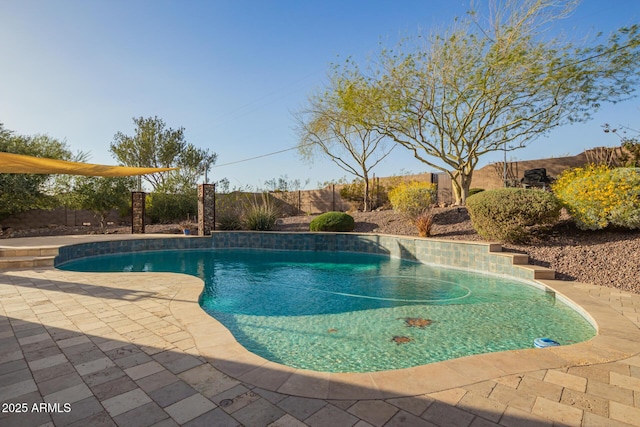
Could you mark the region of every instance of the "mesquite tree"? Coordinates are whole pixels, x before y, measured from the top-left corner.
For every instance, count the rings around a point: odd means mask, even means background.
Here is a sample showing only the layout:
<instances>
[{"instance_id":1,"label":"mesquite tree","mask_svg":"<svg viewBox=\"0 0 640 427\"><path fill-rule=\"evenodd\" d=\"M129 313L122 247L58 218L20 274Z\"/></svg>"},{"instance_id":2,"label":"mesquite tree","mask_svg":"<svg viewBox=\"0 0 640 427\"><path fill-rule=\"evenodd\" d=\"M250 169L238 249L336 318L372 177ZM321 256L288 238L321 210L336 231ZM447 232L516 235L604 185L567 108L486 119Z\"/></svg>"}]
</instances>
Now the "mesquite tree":
<instances>
[{"instance_id":1,"label":"mesquite tree","mask_svg":"<svg viewBox=\"0 0 640 427\"><path fill-rule=\"evenodd\" d=\"M550 38L548 30L554 21L570 13L577 3L558 0L491 1L493 7L484 20L480 11L473 11L466 20L459 20L447 31L406 41L394 50L382 50L365 75L349 62L342 66L341 73L349 78L364 79L378 90L377 111L370 125L408 150L420 161L451 176L457 204L465 204L474 170L481 156L494 151L520 148L557 127L565 124L587 121L603 102L615 102L629 98L639 81L640 47L640 27L636 25L618 30L605 41L598 38L578 47L560 37Z\"/></svg>"},{"instance_id":2,"label":"mesquite tree","mask_svg":"<svg viewBox=\"0 0 640 427\"><path fill-rule=\"evenodd\" d=\"M334 73L330 83L323 93L310 96L306 107L296 114L297 129L300 139L298 150L302 157L309 160L320 154L328 157L343 170L363 180L364 186L364 212L371 209L370 185L370 175L373 168L389 155L394 146L386 143L385 136L371 122L371 107L377 105L377 88L373 87L364 79L359 79L354 75L347 76Z\"/></svg>"}]
</instances>

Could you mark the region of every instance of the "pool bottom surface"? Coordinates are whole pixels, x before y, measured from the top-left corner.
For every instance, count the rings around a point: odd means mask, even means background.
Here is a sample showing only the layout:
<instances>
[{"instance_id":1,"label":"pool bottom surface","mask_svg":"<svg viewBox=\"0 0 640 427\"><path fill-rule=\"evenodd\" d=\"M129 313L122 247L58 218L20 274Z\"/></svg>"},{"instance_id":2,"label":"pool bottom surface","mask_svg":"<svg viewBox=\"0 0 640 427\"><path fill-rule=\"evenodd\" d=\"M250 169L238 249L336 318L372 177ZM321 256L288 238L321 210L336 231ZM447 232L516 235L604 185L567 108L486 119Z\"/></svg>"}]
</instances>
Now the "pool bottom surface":
<instances>
[{"instance_id":1,"label":"pool bottom surface","mask_svg":"<svg viewBox=\"0 0 640 427\"><path fill-rule=\"evenodd\" d=\"M296 252L238 250L165 251L123 254L85 259L66 264L60 268L83 271L167 271L189 273L205 280L205 289L200 302L202 308L225 325L244 348L269 360L298 368L331 372L368 372L405 368L475 354L532 347L535 337L549 337L565 345L587 340L595 335L593 327L575 311L556 301L553 296L531 286L497 277L435 267L378 256L348 253Z\"/></svg>"}]
</instances>

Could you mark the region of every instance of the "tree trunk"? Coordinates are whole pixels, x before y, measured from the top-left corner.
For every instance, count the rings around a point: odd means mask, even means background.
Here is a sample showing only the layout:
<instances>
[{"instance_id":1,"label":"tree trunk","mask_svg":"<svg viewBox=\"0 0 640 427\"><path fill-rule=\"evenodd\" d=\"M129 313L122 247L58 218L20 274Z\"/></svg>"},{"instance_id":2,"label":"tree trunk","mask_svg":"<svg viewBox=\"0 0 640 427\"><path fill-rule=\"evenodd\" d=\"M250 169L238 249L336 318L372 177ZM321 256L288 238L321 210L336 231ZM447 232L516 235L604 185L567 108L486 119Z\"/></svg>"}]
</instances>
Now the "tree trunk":
<instances>
[{"instance_id":1,"label":"tree trunk","mask_svg":"<svg viewBox=\"0 0 640 427\"><path fill-rule=\"evenodd\" d=\"M370 207L369 192L370 194L369 185L369 179L367 174L365 173L363 178L364 182L364 194L363 211L365 212L369 211Z\"/></svg>"},{"instance_id":2,"label":"tree trunk","mask_svg":"<svg viewBox=\"0 0 640 427\"><path fill-rule=\"evenodd\" d=\"M461 172L455 180L451 173L450 175L452 180L452 188L454 193L455 199L455 205L463 206L466 204L466 200L468 196L471 183L472 176L472 172L468 173Z\"/></svg>"}]
</instances>

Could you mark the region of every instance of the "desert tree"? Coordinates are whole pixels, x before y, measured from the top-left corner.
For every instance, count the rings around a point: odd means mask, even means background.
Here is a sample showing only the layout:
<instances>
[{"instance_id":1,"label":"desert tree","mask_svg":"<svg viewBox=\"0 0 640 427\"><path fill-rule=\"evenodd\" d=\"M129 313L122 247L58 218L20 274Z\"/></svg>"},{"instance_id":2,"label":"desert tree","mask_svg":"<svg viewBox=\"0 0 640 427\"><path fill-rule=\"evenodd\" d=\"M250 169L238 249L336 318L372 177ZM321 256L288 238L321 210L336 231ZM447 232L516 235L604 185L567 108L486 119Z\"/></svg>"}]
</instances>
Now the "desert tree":
<instances>
[{"instance_id":1,"label":"desert tree","mask_svg":"<svg viewBox=\"0 0 640 427\"><path fill-rule=\"evenodd\" d=\"M363 180L364 186L364 211L370 210L370 177L372 169L388 156L395 144L389 144L385 137L372 122L370 115L372 111L371 107L379 104L377 88L369 84L367 80L354 73L347 75L341 74L340 68L335 68L329 84L320 92L310 96L305 106L295 114L296 126L299 137L298 149L301 156L310 162L318 155L326 156L346 172Z\"/></svg>"},{"instance_id":2,"label":"desert tree","mask_svg":"<svg viewBox=\"0 0 640 427\"><path fill-rule=\"evenodd\" d=\"M183 127L177 129L167 128L164 121L156 116L147 118L140 117L132 119L136 126L135 135L130 136L120 132L116 133L110 147L110 151L120 163L127 166L148 167L180 167L178 171L149 174L141 177L151 185L154 191L178 192L195 187L198 178L204 174L216 161L218 155L196 147L185 140Z\"/></svg>"},{"instance_id":3,"label":"desert tree","mask_svg":"<svg viewBox=\"0 0 640 427\"><path fill-rule=\"evenodd\" d=\"M491 152L521 148L553 129L566 124L587 121L604 102L618 102L631 96L639 81L640 45L640 27L636 25L620 29L607 38L601 35L575 44L562 35L550 37L554 22L569 15L577 5L576 1L548 0L496 0L488 3L487 11L475 9L464 19L459 19L447 30L406 40L394 49L382 49L365 73L356 72L352 63L343 64L341 72L351 80L355 73L357 81L365 79L383 95L378 98L377 113L372 115L374 127L413 154L415 158L451 177L457 204L465 204L474 170L481 156Z\"/></svg>"},{"instance_id":4,"label":"desert tree","mask_svg":"<svg viewBox=\"0 0 640 427\"><path fill-rule=\"evenodd\" d=\"M54 184L55 176L46 174L0 174L0 219L10 215L33 209L52 208L58 206L58 200L55 196L56 185ZM0 122L0 151L11 153L63 160L74 160L86 158L85 153L78 153L75 157L68 147L66 142L58 140L47 135L20 135L6 128Z\"/></svg>"},{"instance_id":5,"label":"desert tree","mask_svg":"<svg viewBox=\"0 0 640 427\"><path fill-rule=\"evenodd\" d=\"M129 177L78 177L74 180L73 197L73 205L79 209L85 209L92 212L99 217L101 231L105 233L106 227L106 219L111 210L116 209L122 212L129 207L131 192L135 185L135 178Z\"/></svg>"}]
</instances>

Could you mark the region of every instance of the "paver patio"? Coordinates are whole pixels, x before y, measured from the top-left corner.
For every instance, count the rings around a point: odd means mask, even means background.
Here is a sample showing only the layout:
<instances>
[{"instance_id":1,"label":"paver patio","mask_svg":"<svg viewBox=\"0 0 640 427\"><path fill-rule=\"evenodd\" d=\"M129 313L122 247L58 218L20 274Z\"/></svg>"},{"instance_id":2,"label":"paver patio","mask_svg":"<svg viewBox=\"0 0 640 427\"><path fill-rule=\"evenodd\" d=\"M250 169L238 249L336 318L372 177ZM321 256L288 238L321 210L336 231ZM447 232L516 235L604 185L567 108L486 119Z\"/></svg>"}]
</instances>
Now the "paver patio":
<instances>
[{"instance_id":1,"label":"paver patio","mask_svg":"<svg viewBox=\"0 0 640 427\"><path fill-rule=\"evenodd\" d=\"M0 426L238 426L475 426L525 426L530 425L611 426L640 424L640 295L586 284L544 281L585 308L600 326L599 336L586 343L554 349L515 351L475 356L404 370L367 374L328 374L297 370L266 361L243 350L217 322L201 311L196 301L203 284L198 278L176 274L136 273L76 273L47 268L0 270ZM66 244L72 238L46 239L5 239L0 247Z\"/></svg>"}]
</instances>

